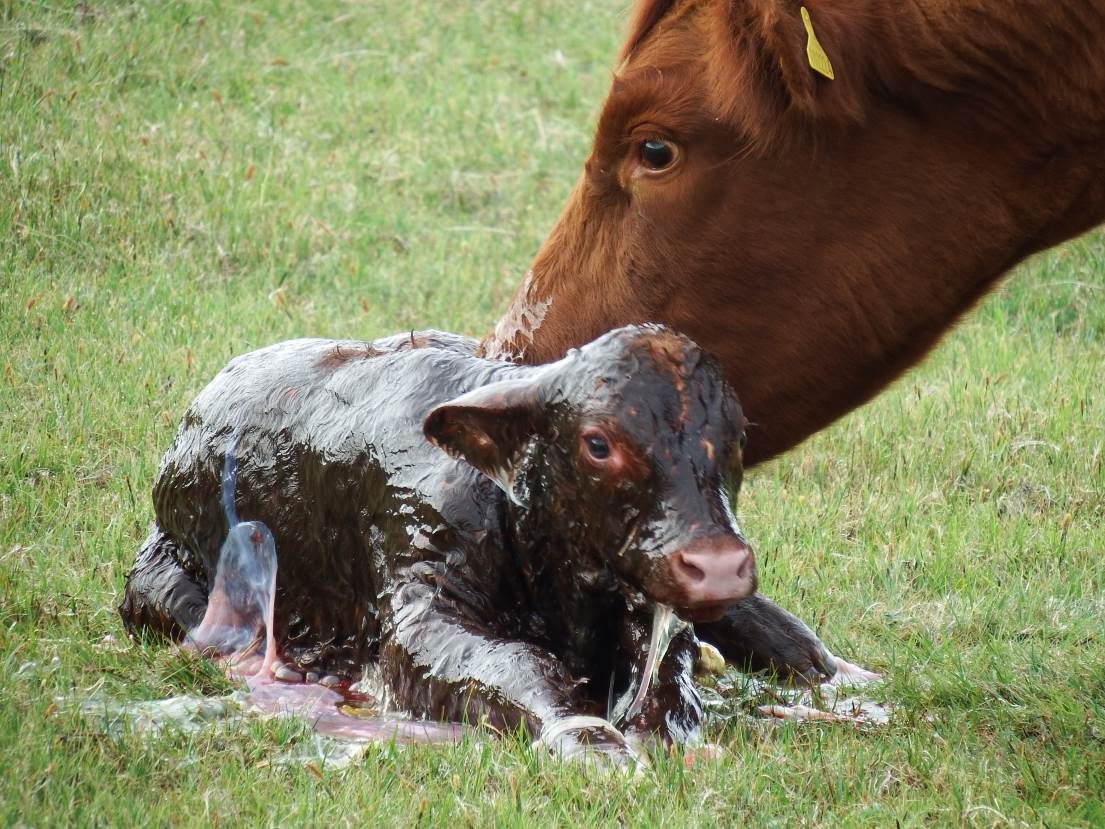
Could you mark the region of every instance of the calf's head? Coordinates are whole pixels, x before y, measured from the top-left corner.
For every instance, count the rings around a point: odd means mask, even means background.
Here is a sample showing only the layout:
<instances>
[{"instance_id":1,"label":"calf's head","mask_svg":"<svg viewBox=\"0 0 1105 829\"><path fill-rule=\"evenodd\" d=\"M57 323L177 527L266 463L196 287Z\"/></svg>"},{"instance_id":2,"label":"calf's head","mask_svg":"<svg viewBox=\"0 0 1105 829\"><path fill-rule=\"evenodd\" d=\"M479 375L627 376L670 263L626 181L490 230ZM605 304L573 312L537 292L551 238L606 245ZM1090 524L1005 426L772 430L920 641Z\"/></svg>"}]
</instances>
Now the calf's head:
<instances>
[{"instance_id":1,"label":"calf's head","mask_svg":"<svg viewBox=\"0 0 1105 829\"><path fill-rule=\"evenodd\" d=\"M550 364L513 379L485 386L432 410L424 424L426 436L451 454L463 458L502 486L529 530L542 534L553 555L563 554L570 566L599 567L651 600L674 606L692 622L717 618L731 603L755 591L755 560L730 511L730 496L740 487L745 423L739 404L715 361L687 338L657 325L620 328Z\"/></svg>"}]
</instances>

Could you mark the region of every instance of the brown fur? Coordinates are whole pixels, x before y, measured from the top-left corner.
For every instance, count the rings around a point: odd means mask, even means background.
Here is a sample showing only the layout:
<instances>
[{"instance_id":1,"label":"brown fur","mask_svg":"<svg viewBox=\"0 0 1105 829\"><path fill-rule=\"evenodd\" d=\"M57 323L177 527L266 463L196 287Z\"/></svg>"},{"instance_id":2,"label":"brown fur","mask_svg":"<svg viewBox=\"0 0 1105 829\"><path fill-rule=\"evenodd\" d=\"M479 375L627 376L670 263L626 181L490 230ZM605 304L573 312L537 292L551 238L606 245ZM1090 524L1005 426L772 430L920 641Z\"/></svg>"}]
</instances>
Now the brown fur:
<instances>
[{"instance_id":1,"label":"brown fur","mask_svg":"<svg viewBox=\"0 0 1105 829\"><path fill-rule=\"evenodd\" d=\"M336 370L355 360L370 359L378 356L383 353L365 343L352 347L344 347L340 344L336 344L321 357L319 361L320 367Z\"/></svg>"},{"instance_id":2,"label":"brown fur","mask_svg":"<svg viewBox=\"0 0 1105 829\"><path fill-rule=\"evenodd\" d=\"M1105 0L803 0L837 77L830 81L809 69L799 0L641 0L582 176L500 326L485 342L486 352L542 363L617 325L654 320L684 331L719 358L755 424L746 458L751 464L783 451L874 395L934 346L942 334L1012 267L1026 256L1091 228L1105 215ZM649 174L640 164L640 142L657 136L674 142L680 159L667 173ZM510 325L531 310L536 326Z\"/></svg>"}]
</instances>

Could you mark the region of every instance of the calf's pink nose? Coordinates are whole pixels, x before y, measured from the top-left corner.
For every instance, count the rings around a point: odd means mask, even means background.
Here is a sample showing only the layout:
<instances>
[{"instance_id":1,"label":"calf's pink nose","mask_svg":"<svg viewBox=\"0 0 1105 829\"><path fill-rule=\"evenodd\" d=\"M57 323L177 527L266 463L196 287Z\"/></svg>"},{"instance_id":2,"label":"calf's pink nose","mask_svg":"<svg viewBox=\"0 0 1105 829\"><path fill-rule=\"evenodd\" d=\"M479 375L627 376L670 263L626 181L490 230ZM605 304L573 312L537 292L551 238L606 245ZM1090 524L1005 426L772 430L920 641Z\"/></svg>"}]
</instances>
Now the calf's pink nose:
<instances>
[{"instance_id":1,"label":"calf's pink nose","mask_svg":"<svg viewBox=\"0 0 1105 829\"><path fill-rule=\"evenodd\" d=\"M724 536L699 540L673 554L671 561L671 570L674 582L683 593L687 605L712 604L735 601L748 596L755 590L756 583L754 555L749 546L739 538Z\"/></svg>"}]
</instances>

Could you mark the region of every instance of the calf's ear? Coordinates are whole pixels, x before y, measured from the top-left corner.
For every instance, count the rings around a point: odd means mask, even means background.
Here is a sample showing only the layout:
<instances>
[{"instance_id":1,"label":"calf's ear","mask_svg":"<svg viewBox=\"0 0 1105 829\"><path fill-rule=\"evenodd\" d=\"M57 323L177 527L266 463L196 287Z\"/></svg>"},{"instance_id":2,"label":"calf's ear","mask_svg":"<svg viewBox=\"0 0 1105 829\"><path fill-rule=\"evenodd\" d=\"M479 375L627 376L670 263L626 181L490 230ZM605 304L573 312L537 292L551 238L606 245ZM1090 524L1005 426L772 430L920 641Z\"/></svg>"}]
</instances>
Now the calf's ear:
<instances>
[{"instance_id":1,"label":"calf's ear","mask_svg":"<svg viewBox=\"0 0 1105 829\"><path fill-rule=\"evenodd\" d=\"M500 485L511 499L518 503L513 487L516 466L528 442L541 428L544 422L545 403L541 388L537 382L527 379L502 381L482 387L436 407L426 417L422 428L427 439L454 457L461 458Z\"/></svg>"}]
</instances>

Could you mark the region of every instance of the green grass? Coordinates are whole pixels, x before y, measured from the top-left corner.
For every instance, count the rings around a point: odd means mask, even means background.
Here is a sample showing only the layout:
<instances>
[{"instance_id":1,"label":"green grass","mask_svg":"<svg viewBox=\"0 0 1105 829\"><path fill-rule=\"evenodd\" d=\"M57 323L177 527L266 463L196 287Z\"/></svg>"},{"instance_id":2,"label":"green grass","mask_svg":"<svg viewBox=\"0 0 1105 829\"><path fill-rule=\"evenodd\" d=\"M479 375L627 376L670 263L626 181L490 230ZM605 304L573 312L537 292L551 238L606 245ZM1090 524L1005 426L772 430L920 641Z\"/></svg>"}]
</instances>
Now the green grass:
<instances>
[{"instance_id":1,"label":"green grass","mask_svg":"<svg viewBox=\"0 0 1105 829\"><path fill-rule=\"evenodd\" d=\"M133 700L224 688L218 675L156 644L128 644L114 610L126 570L151 516L149 492L159 459L188 400L232 355L282 338L307 335L370 336L429 325L478 335L489 329L554 219L582 163L621 29L624 2L386 2L73 4L0 1L0 760L0 825L539 823L933 825L1103 825L1105 815L1105 237L1094 234L1031 262L956 331L931 359L872 404L750 478L738 511L759 552L765 590L817 626L831 648L888 674L885 696L900 707L890 727L866 732L830 726L732 727L720 735L730 754L714 766L661 760L653 775L627 780L537 760L517 742L399 751L383 748L344 772L281 767L268 761L305 734L287 723L149 741L103 735L53 699L92 693Z\"/></svg>"}]
</instances>

